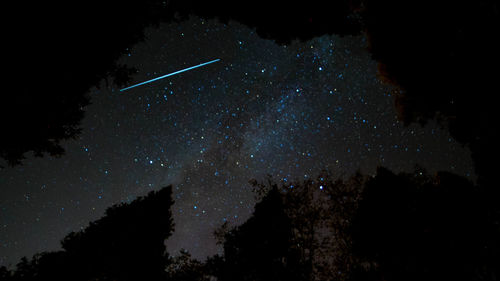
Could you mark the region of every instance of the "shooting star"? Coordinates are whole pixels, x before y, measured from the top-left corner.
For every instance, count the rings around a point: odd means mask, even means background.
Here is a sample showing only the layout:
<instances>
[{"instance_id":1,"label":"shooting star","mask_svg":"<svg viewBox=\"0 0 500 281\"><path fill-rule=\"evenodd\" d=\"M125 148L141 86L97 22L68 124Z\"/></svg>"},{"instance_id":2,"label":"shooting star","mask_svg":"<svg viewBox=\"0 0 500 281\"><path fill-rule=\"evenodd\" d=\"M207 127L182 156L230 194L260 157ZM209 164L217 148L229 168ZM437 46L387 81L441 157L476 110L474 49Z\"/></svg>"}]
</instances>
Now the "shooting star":
<instances>
[{"instance_id":1,"label":"shooting star","mask_svg":"<svg viewBox=\"0 0 500 281\"><path fill-rule=\"evenodd\" d=\"M153 79L136 84L122 89L120 89L120 91L124 91L138 86L142 85L171 76L190 70L203 66L219 61L221 59L217 59L197 65L190 67L177 71L158 77Z\"/></svg>"}]
</instances>

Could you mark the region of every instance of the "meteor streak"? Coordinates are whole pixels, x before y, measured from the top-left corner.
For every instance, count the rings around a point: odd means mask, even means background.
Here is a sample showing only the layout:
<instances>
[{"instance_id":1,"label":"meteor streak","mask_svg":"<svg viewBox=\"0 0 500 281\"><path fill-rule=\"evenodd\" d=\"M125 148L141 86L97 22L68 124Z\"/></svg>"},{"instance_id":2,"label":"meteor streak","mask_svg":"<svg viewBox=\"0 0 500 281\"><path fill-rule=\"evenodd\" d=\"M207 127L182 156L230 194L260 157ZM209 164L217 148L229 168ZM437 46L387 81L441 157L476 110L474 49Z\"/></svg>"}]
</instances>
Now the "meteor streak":
<instances>
[{"instance_id":1,"label":"meteor streak","mask_svg":"<svg viewBox=\"0 0 500 281\"><path fill-rule=\"evenodd\" d=\"M219 61L221 59L217 59L197 65L180 70L149 80L130 86L122 89L120 89L120 91L124 91L138 86L142 85L171 76L196 68L212 63Z\"/></svg>"}]
</instances>

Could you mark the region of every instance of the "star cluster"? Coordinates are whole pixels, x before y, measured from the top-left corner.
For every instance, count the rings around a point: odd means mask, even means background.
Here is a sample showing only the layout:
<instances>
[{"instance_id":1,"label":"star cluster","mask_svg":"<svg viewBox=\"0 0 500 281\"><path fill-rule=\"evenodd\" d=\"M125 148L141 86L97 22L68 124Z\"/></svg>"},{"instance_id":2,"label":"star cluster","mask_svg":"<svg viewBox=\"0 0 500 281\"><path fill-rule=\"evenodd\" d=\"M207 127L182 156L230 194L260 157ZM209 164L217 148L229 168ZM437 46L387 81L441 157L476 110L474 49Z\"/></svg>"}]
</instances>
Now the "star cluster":
<instances>
[{"instance_id":1,"label":"star cluster","mask_svg":"<svg viewBox=\"0 0 500 281\"><path fill-rule=\"evenodd\" d=\"M31 255L38 251L59 249L58 241L70 231L77 231L102 215L105 209L115 203L131 201L137 196L169 184L174 185L174 204L175 233L167 242L169 252L173 254L181 248L188 249L194 257L203 258L219 251L212 236L213 229L228 221L234 224L242 223L252 211L254 200L248 180L264 180L269 173L276 181L293 181L314 177L324 168L337 177L347 176L358 170L370 174L380 165L396 171L412 171L416 164L430 171L447 170L473 179L473 170L469 152L453 140L446 131L435 124L404 126L397 118L393 103L396 90L378 80L376 62L371 59L363 36L351 37L323 36L307 42L297 42L284 46L258 37L253 30L235 23L224 24L196 18L148 30L146 41L131 49L121 62L138 69L133 82L139 82L220 57L219 62L196 69L123 92L103 82L102 87L91 91L92 105L88 106L81 138L65 143L66 155L60 158L30 158L23 166L1 170L0 209L0 264L13 263L23 255Z\"/></svg>"}]
</instances>

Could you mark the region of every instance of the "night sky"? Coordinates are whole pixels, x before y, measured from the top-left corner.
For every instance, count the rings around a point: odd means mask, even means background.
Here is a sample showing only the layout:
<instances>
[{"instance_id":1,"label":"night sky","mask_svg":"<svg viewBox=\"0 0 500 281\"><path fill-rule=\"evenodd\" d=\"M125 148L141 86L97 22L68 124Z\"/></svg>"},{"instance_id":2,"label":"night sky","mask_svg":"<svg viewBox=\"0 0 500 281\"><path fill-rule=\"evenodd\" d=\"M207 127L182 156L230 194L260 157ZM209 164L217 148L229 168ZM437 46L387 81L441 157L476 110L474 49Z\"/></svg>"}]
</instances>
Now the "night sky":
<instances>
[{"instance_id":1,"label":"night sky","mask_svg":"<svg viewBox=\"0 0 500 281\"><path fill-rule=\"evenodd\" d=\"M123 92L105 81L90 93L92 104L87 107L80 138L63 143L67 153L60 158L29 158L20 166L0 169L0 265L15 264L23 255L30 257L37 252L60 249L59 241L71 231L77 231L103 215L106 208L116 203L132 201L137 197L170 184L174 185L174 204L175 233L167 242L167 249L171 255L183 247L200 259L218 252L212 231L226 221L236 224L242 223L252 211L255 198L247 181L254 178L263 182L269 173L277 181L289 181L313 178L325 168L335 176L347 177L359 169L364 173L373 174L377 166L384 166L396 172L412 171L417 164L433 173L441 169L474 179L470 152L452 139L446 130L431 122L424 127L414 124L406 127L397 120L393 94L395 89L377 79L377 65L368 52L366 39L362 36L352 37L325 36L284 46L259 38L253 30L236 23L223 24L194 17L187 21L147 29L147 40L130 50L121 62L139 69L132 83L137 83L188 67L216 59L221 61Z\"/></svg>"}]
</instances>

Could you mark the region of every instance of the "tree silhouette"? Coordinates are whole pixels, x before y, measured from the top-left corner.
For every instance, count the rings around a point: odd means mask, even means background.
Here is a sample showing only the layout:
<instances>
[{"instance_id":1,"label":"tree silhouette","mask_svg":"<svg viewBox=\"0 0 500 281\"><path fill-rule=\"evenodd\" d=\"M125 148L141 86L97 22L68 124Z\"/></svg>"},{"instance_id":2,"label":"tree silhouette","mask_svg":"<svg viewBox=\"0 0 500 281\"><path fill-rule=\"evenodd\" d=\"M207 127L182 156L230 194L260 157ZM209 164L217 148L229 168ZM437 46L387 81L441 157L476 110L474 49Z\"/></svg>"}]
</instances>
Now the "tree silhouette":
<instances>
[{"instance_id":1,"label":"tree silhouette","mask_svg":"<svg viewBox=\"0 0 500 281\"><path fill-rule=\"evenodd\" d=\"M499 156L494 136L498 132L496 103L491 102L490 93L497 88L496 81L497 71L490 71L500 64L500 45L493 35L499 32L500 18L498 2L490 0L472 1L430 1L362 0L362 8L361 16L369 39L370 49L374 59L378 61L381 77L399 87L395 95L400 118L407 124L411 122L423 123L436 117L444 125L448 127L451 134L457 141L470 146L480 182L495 174L494 167L489 164Z\"/></svg>"},{"instance_id":2,"label":"tree silhouette","mask_svg":"<svg viewBox=\"0 0 500 281\"><path fill-rule=\"evenodd\" d=\"M275 185L265 196L260 202L255 205L255 210L252 216L242 225L231 229L225 233L223 242L224 254L223 258L214 258L211 262L213 267L215 267L214 274L220 281L229 280L298 280L299 277L297 264L298 258L290 246L291 240L291 226L290 221L284 212L282 197Z\"/></svg>"},{"instance_id":3,"label":"tree silhouette","mask_svg":"<svg viewBox=\"0 0 500 281\"><path fill-rule=\"evenodd\" d=\"M1 266L0 269L0 280L11 280L11 273L5 266Z\"/></svg>"},{"instance_id":4,"label":"tree silhouette","mask_svg":"<svg viewBox=\"0 0 500 281\"><path fill-rule=\"evenodd\" d=\"M79 232L72 232L61 241L63 251L41 253L34 256L31 261L24 258L18 264L11 280L83 280L124 280L164 280L166 276L165 269L169 261L164 242L171 234L173 230L173 222L170 208L173 203L172 196L172 187L168 186L158 191L152 191L147 196L139 198L128 204L123 203L107 209L104 217L92 223L86 228Z\"/></svg>"},{"instance_id":5,"label":"tree silhouette","mask_svg":"<svg viewBox=\"0 0 500 281\"><path fill-rule=\"evenodd\" d=\"M210 280L210 272L207 268L206 264L192 258L189 252L185 250L181 250L179 256L170 259L168 265L166 269L167 273L167 280L172 281L199 281Z\"/></svg>"},{"instance_id":6,"label":"tree silhouette","mask_svg":"<svg viewBox=\"0 0 500 281\"><path fill-rule=\"evenodd\" d=\"M379 168L375 176L365 176L358 173L344 181L340 179L333 181L325 171L314 180L308 180L297 183L282 183L280 189L270 181L269 186L253 182L261 202L256 205L256 211L250 219L241 226L231 228L227 223L217 234L224 246L224 255L210 258L207 268L221 280L257 280L280 279L286 276L294 280L436 280L497 280L500 260L500 230L496 222L500 206L491 203L489 189L473 184L464 178L447 172L439 172L433 177L418 169L413 173L395 174L384 168Z\"/></svg>"},{"instance_id":7,"label":"tree silhouette","mask_svg":"<svg viewBox=\"0 0 500 281\"><path fill-rule=\"evenodd\" d=\"M323 171L313 180L309 179L302 182L283 184L282 193L284 197L286 214L291 220L294 232L292 245L300 254L300 261L305 273L301 280L326 280L331 278L342 280L349 274L350 267L353 262L351 252L351 241L347 232L352 217L356 209L359 196L362 190L365 177L358 173L346 180L338 179L334 181L327 171Z\"/></svg>"},{"instance_id":8,"label":"tree silhouette","mask_svg":"<svg viewBox=\"0 0 500 281\"><path fill-rule=\"evenodd\" d=\"M172 190L170 186L157 192L150 192L147 197L137 199L129 204L118 205L108 209L104 217L93 223L83 231L69 234L61 243L64 250L76 260L76 264L84 264L91 265L87 274L90 278L95 271L119 280L160 280L163 275L166 264L165 241L171 234L173 230L173 221L170 208L173 203L171 196Z\"/></svg>"},{"instance_id":9,"label":"tree silhouette","mask_svg":"<svg viewBox=\"0 0 500 281\"><path fill-rule=\"evenodd\" d=\"M497 222L500 207L490 199L490 189L470 182L465 178L443 171L431 177L423 171L396 174L384 168L379 168L374 176L356 174L346 180L334 179L324 170L316 179L299 182L282 182L279 187L269 179L269 186L252 181L259 200L251 217L240 226L223 225L216 233L223 248L223 255L210 257L205 263L192 259L187 251L181 251L179 256L168 258L164 242L173 232L171 186L149 194L128 204L115 205L107 210L104 217L92 223L82 231L70 233L62 241L63 251L39 253L30 260L23 258L12 272L0 266L0 277L5 281L64 280L86 281L93 280L183 280L202 281L215 279L222 280L337 280L353 281L430 280L497 280L499 275L500 253L500 231Z\"/></svg>"},{"instance_id":10,"label":"tree silhouette","mask_svg":"<svg viewBox=\"0 0 500 281\"><path fill-rule=\"evenodd\" d=\"M256 204L254 214L243 225L231 228L226 222L215 235L224 247L224 255L214 257L209 260L207 268L211 269L220 280L280 280L284 279L297 280L346 280L354 261L351 252L351 241L348 231L352 217L356 211L357 203L366 177L357 174L346 181L340 180L333 181L327 172L323 171L315 180L306 180L302 182L282 182L280 187L269 178L267 186L254 180L251 183L260 202Z\"/></svg>"},{"instance_id":11,"label":"tree silhouette","mask_svg":"<svg viewBox=\"0 0 500 281\"><path fill-rule=\"evenodd\" d=\"M499 275L498 269L500 248L498 243L500 232L489 214L493 211L498 210L498 206L487 206L484 191L463 178L449 173L441 172L434 177L422 175L401 174L396 175L385 169L379 168L376 176L369 180L364 189L357 214L353 223L352 234L354 252L359 259L354 280L496 280Z\"/></svg>"},{"instance_id":12,"label":"tree silhouette","mask_svg":"<svg viewBox=\"0 0 500 281\"><path fill-rule=\"evenodd\" d=\"M160 20L169 21L175 20L175 15L166 11L164 1L149 0L143 1L114 1L98 1L72 2L62 6L55 3L34 2L20 5L11 1L15 7L10 8L16 21L6 29L6 52L10 58L3 67L9 70L7 80L16 89L10 94L3 95L0 105L0 127L2 131L0 142L0 157L4 158L10 165L20 164L27 152L33 152L35 156L41 156L45 153L55 156L63 155L62 141L76 138L81 131L80 123L84 115L85 106L89 104L90 100L87 94L92 87L98 87L103 80L109 78L119 87L129 82L134 69L118 63L118 59L128 52L128 48L144 39L144 29L149 26L159 24Z\"/></svg>"}]
</instances>

